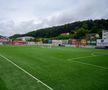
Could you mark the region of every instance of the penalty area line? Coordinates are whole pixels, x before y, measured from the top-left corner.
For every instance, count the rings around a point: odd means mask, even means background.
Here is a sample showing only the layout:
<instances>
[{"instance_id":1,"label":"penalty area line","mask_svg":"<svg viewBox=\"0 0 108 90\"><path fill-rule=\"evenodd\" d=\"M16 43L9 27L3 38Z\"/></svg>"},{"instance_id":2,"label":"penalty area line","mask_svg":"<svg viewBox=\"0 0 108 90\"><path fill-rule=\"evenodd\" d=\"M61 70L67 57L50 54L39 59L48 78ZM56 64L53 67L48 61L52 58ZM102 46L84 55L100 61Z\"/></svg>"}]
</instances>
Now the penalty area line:
<instances>
[{"instance_id":1,"label":"penalty area line","mask_svg":"<svg viewBox=\"0 0 108 90\"><path fill-rule=\"evenodd\" d=\"M77 59L87 58L92 57L97 57L95 56L91 55L93 56L87 56L79 57L68 59L67 60L69 61Z\"/></svg>"},{"instance_id":2,"label":"penalty area line","mask_svg":"<svg viewBox=\"0 0 108 90\"><path fill-rule=\"evenodd\" d=\"M108 70L108 68L101 66L93 64L81 62L79 61L71 61L73 62L83 64L96 67L101 69Z\"/></svg>"},{"instance_id":3,"label":"penalty area line","mask_svg":"<svg viewBox=\"0 0 108 90\"><path fill-rule=\"evenodd\" d=\"M12 61L6 57L1 54L0 53L0 57L4 58L6 60L12 64L25 73L34 79L38 82L45 86L46 87L50 90L55 90L49 86L34 76L27 71L22 68Z\"/></svg>"},{"instance_id":4,"label":"penalty area line","mask_svg":"<svg viewBox=\"0 0 108 90\"><path fill-rule=\"evenodd\" d=\"M90 53L92 54L89 56L80 57L68 59L66 60L76 63L78 63L87 65L92 66L106 70L108 70L108 68L101 66L93 64L81 62L79 61L75 61L76 59L87 58L100 56L105 56L103 55L97 55L93 54L96 52L92 52L94 53ZM106 54L105 53L105 55L106 55ZM108 54L107 53L107 55L108 55ZM74 60L74 61L73 62L73 60Z\"/></svg>"},{"instance_id":5,"label":"penalty area line","mask_svg":"<svg viewBox=\"0 0 108 90\"><path fill-rule=\"evenodd\" d=\"M93 64L83 62L77 61L75 61L76 59L87 58L100 56L104 56L102 55L96 55L93 53L91 53L91 56L87 56L74 58L68 59L66 60L76 63L78 63L87 65L92 66L106 70L108 70L108 68L101 66ZM74 60L74 61L73 62L73 60Z\"/></svg>"},{"instance_id":6,"label":"penalty area line","mask_svg":"<svg viewBox=\"0 0 108 90\"><path fill-rule=\"evenodd\" d=\"M88 56L77 57L69 59L66 59L69 61L77 59L87 58L100 56L108 55L108 54L96 55L94 54L98 52L94 52L92 53Z\"/></svg>"}]
</instances>

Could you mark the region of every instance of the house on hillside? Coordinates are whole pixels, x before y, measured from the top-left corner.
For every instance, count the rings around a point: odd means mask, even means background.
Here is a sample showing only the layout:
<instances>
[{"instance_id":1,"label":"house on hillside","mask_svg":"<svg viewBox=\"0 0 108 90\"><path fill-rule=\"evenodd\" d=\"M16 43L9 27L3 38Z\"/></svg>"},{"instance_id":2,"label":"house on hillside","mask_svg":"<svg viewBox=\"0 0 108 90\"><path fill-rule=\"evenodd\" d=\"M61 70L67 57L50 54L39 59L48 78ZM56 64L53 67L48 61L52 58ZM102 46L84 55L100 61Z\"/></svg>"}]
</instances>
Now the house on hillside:
<instances>
[{"instance_id":1,"label":"house on hillside","mask_svg":"<svg viewBox=\"0 0 108 90\"><path fill-rule=\"evenodd\" d=\"M86 38L87 40L91 40L100 38L99 34L97 33L88 33L90 34L86 34Z\"/></svg>"},{"instance_id":2,"label":"house on hillside","mask_svg":"<svg viewBox=\"0 0 108 90\"><path fill-rule=\"evenodd\" d=\"M61 33L61 35L69 35L69 33Z\"/></svg>"}]
</instances>

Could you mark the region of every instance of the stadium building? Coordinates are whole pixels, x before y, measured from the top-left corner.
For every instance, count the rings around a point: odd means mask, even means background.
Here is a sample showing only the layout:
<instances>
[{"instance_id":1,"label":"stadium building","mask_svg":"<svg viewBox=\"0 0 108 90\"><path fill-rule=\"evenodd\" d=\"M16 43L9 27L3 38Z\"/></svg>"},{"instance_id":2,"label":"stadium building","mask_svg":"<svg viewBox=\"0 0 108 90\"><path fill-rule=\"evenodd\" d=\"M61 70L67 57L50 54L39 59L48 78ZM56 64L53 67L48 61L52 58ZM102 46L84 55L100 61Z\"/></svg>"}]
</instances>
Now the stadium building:
<instances>
[{"instance_id":1,"label":"stadium building","mask_svg":"<svg viewBox=\"0 0 108 90\"><path fill-rule=\"evenodd\" d=\"M24 45L25 44L30 45L34 45L35 44L34 39L33 37L26 36L24 37L19 37L15 39L12 43L14 45Z\"/></svg>"},{"instance_id":2,"label":"stadium building","mask_svg":"<svg viewBox=\"0 0 108 90\"><path fill-rule=\"evenodd\" d=\"M5 39L0 39L0 45L5 45L9 44L9 40Z\"/></svg>"},{"instance_id":3,"label":"stadium building","mask_svg":"<svg viewBox=\"0 0 108 90\"><path fill-rule=\"evenodd\" d=\"M108 30L103 30L102 33L102 39L108 39Z\"/></svg>"},{"instance_id":4,"label":"stadium building","mask_svg":"<svg viewBox=\"0 0 108 90\"><path fill-rule=\"evenodd\" d=\"M10 42L9 38L1 36L0 39L0 45L5 45L9 44L9 40Z\"/></svg>"},{"instance_id":5,"label":"stadium building","mask_svg":"<svg viewBox=\"0 0 108 90\"><path fill-rule=\"evenodd\" d=\"M108 48L108 30L103 30L102 33L102 39L97 39L97 47L104 48Z\"/></svg>"},{"instance_id":6,"label":"stadium building","mask_svg":"<svg viewBox=\"0 0 108 90\"><path fill-rule=\"evenodd\" d=\"M15 39L17 40L24 41L31 41L35 38L32 37L27 36L23 37L19 37Z\"/></svg>"}]
</instances>

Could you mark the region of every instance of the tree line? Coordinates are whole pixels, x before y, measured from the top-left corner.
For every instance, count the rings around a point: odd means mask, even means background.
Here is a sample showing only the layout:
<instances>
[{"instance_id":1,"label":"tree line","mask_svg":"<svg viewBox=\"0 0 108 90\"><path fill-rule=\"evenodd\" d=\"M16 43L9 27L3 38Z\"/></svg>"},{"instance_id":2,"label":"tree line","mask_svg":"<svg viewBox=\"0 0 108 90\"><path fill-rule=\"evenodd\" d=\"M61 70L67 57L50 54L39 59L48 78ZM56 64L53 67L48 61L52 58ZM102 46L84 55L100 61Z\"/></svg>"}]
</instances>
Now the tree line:
<instances>
[{"instance_id":1,"label":"tree line","mask_svg":"<svg viewBox=\"0 0 108 90\"><path fill-rule=\"evenodd\" d=\"M98 20L91 20L79 21L71 23L70 23L63 25L59 26L55 26L47 28L37 30L33 31L23 34L16 34L12 36L9 37L11 38L15 38L25 36L31 36L37 38L43 38L58 39L65 39L74 38L78 39L82 38L88 33L97 33L101 36L102 29L103 30L108 30L108 19L100 19ZM70 33L70 35L66 36L68 35L64 36L66 35L61 35L61 33Z\"/></svg>"}]
</instances>

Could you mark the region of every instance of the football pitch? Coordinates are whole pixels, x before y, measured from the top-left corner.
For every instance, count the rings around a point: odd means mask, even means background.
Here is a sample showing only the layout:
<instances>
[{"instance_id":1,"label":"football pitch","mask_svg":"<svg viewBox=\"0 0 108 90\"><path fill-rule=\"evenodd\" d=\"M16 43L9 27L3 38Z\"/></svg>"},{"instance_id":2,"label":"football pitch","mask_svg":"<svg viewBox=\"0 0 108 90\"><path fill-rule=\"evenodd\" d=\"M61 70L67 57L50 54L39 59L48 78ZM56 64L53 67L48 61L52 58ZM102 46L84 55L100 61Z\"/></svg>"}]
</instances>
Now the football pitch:
<instances>
[{"instance_id":1,"label":"football pitch","mask_svg":"<svg viewBox=\"0 0 108 90\"><path fill-rule=\"evenodd\" d=\"M91 49L83 48L62 47L54 47L48 48L50 47L30 46L0 46L0 90L108 90L108 50Z\"/></svg>"}]
</instances>

